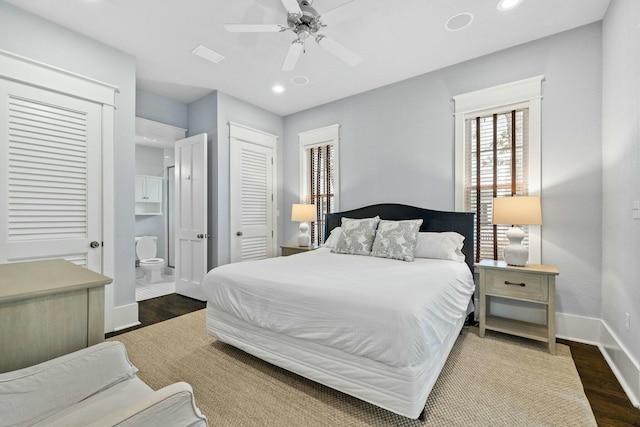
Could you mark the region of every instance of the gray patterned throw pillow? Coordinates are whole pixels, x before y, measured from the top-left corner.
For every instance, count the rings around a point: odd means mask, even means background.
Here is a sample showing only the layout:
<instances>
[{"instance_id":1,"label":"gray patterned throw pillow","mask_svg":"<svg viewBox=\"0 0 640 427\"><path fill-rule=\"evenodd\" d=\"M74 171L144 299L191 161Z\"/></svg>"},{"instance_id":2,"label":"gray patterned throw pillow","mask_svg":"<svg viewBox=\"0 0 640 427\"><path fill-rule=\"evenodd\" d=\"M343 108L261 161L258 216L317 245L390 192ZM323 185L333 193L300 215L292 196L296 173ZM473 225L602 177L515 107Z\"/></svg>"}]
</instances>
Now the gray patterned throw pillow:
<instances>
[{"instance_id":1,"label":"gray patterned throw pillow","mask_svg":"<svg viewBox=\"0 0 640 427\"><path fill-rule=\"evenodd\" d=\"M414 254L416 246L419 229L423 221L421 218L416 220L409 220L395 221L381 220L378 226L374 243L373 242L371 256L395 259L411 262L414 261Z\"/></svg>"},{"instance_id":2,"label":"gray patterned throw pillow","mask_svg":"<svg viewBox=\"0 0 640 427\"><path fill-rule=\"evenodd\" d=\"M360 255L369 255L371 251L371 247L375 238L377 225L380 220L378 216L371 218L360 219L342 218L342 232L332 252L336 253Z\"/></svg>"}]
</instances>

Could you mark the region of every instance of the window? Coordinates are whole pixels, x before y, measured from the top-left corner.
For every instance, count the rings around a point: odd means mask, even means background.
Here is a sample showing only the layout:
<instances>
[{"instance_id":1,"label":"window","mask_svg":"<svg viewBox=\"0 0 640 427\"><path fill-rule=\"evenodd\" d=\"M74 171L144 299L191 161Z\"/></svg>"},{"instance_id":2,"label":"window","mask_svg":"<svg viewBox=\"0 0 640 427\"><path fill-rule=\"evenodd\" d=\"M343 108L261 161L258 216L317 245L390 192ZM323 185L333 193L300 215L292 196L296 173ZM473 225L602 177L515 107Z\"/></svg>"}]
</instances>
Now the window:
<instances>
[{"instance_id":1,"label":"window","mask_svg":"<svg viewBox=\"0 0 640 427\"><path fill-rule=\"evenodd\" d=\"M492 203L494 197L524 196L528 194L528 108L513 110L465 119L465 160L464 211L472 211L476 213L475 224L475 259L477 263L480 259L502 259L502 251L509 242L505 235L510 225L492 225ZM522 226L523 230L527 236L527 226ZM526 236L522 244L529 244Z\"/></svg>"},{"instance_id":2,"label":"window","mask_svg":"<svg viewBox=\"0 0 640 427\"><path fill-rule=\"evenodd\" d=\"M456 177L455 190L456 210L476 212L475 233L475 261L482 259L502 259L502 249L509 243L505 235L509 225L492 225L492 197L540 195L540 142L541 86L543 75L532 78L461 95L455 96L456 122L455 136L456 144ZM529 246L529 263L541 263L540 226L521 227L526 232L525 244Z\"/></svg>"},{"instance_id":3,"label":"window","mask_svg":"<svg viewBox=\"0 0 640 427\"><path fill-rule=\"evenodd\" d=\"M305 132L299 134L300 154L300 202L309 203L316 205L316 214L317 220L311 224L310 231L312 244L321 244L324 240L324 215L338 210L338 170L339 125L333 125L327 127Z\"/></svg>"}]
</instances>

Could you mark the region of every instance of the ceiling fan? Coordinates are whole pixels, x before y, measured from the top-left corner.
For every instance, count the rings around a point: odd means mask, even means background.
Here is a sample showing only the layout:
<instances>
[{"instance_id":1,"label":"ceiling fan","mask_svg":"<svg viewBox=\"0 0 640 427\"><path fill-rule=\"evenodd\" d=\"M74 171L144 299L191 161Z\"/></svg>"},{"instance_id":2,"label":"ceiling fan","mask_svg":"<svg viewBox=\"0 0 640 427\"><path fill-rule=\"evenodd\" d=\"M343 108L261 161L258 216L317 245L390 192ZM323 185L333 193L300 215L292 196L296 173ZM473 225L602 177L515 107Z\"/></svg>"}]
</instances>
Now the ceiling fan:
<instances>
[{"instance_id":1,"label":"ceiling fan","mask_svg":"<svg viewBox=\"0 0 640 427\"><path fill-rule=\"evenodd\" d=\"M282 65L282 71L289 71L293 70L301 54L304 50L306 39L313 38L323 48L351 66L355 66L361 61L360 57L339 43L318 32L327 25L322 23L320 14L312 6L313 0L281 0L287 12L287 25L273 24L225 24L225 29L230 32L277 32L292 31L297 37L291 44Z\"/></svg>"}]
</instances>

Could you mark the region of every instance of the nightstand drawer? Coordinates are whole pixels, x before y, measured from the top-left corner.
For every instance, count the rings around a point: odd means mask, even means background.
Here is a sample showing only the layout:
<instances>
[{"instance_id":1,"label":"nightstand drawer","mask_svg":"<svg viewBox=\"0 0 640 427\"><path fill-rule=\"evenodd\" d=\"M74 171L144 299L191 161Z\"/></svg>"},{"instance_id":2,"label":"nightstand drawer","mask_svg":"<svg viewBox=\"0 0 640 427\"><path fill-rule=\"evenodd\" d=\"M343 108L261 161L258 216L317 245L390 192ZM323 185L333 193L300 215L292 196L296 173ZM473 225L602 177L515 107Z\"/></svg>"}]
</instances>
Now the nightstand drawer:
<instances>
[{"instance_id":1,"label":"nightstand drawer","mask_svg":"<svg viewBox=\"0 0 640 427\"><path fill-rule=\"evenodd\" d=\"M544 275L522 273L510 271L486 270L486 276L485 293L492 295L499 296L544 302L548 302L548 287Z\"/></svg>"}]
</instances>

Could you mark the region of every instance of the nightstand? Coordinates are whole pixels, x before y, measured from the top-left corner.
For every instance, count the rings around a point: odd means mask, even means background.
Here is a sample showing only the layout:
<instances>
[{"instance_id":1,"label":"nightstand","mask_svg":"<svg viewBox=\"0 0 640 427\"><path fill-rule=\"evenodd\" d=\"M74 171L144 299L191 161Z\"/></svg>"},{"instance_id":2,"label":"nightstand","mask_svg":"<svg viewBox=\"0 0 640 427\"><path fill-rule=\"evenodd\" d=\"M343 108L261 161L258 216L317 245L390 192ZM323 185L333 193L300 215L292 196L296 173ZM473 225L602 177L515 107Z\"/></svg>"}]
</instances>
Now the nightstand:
<instances>
[{"instance_id":1,"label":"nightstand","mask_svg":"<svg viewBox=\"0 0 640 427\"><path fill-rule=\"evenodd\" d=\"M480 272L480 337L484 337L487 329L541 341L548 343L549 353L555 354L555 335L556 331L555 318L556 311L555 278L559 273L555 266L547 265L529 265L522 267L508 266L504 261L482 260L477 266ZM546 310L546 325L543 325L492 315L490 309L491 297L498 297L511 300L526 301L542 305Z\"/></svg>"},{"instance_id":2,"label":"nightstand","mask_svg":"<svg viewBox=\"0 0 640 427\"><path fill-rule=\"evenodd\" d=\"M317 249L319 246L315 245L304 247L296 245L282 245L280 246L281 250L281 255L283 256L287 256L296 254L313 250Z\"/></svg>"}]
</instances>

